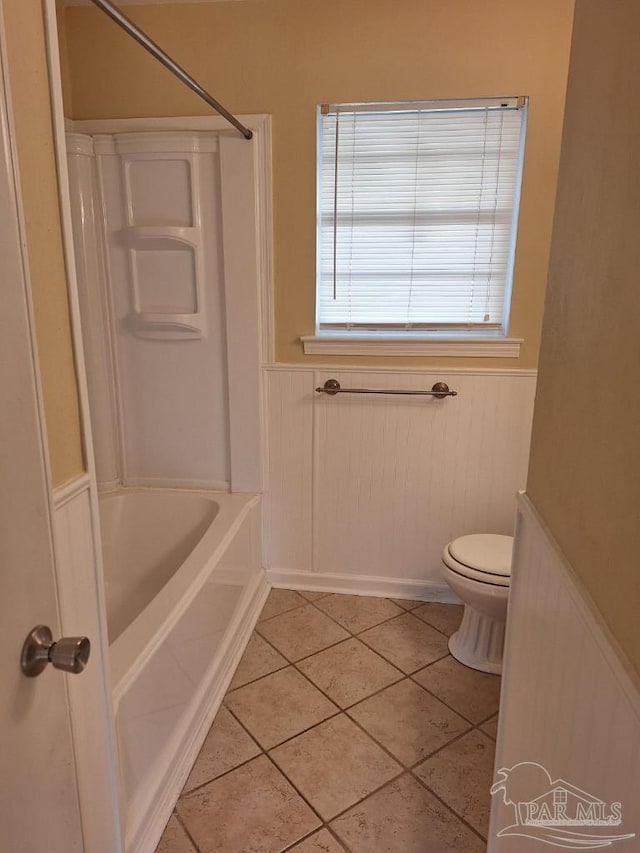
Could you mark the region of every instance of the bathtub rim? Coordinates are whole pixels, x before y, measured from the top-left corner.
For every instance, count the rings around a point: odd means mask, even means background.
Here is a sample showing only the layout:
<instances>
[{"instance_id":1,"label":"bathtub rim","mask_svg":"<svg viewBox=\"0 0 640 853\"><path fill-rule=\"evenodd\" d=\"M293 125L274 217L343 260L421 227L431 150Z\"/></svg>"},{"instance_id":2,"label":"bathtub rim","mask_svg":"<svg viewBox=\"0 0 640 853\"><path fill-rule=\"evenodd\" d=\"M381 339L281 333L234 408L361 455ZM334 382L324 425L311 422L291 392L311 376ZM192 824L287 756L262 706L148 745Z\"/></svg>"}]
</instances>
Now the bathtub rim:
<instances>
[{"instance_id":1,"label":"bathtub rim","mask_svg":"<svg viewBox=\"0 0 640 853\"><path fill-rule=\"evenodd\" d=\"M159 642L174 626L197 595L201 589L252 508L260 502L260 494L231 493L207 490L124 487L116 491L125 493L140 492L157 492L177 494L194 494L208 498L219 505L219 509L212 522L186 559L151 601L109 647L113 707L116 714L121 699L154 652ZM109 490L104 497L116 494L114 490Z\"/></svg>"}]
</instances>

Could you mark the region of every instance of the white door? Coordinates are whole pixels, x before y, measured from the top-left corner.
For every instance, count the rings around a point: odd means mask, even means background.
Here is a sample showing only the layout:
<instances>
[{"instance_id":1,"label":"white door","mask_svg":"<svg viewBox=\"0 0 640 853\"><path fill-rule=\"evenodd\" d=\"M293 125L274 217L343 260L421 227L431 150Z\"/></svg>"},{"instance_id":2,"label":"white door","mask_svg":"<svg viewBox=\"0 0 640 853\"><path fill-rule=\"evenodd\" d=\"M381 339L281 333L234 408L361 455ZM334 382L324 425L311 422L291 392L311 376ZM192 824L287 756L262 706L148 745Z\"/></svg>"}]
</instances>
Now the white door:
<instances>
[{"instance_id":1,"label":"white door","mask_svg":"<svg viewBox=\"0 0 640 853\"><path fill-rule=\"evenodd\" d=\"M81 853L83 846L65 678L83 678L83 674L70 676L49 667L35 679L23 676L19 664L21 648L28 631L37 624L49 625L55 640L60 636L55 581L46 458L32 336L32 319L21 246L17 201L7 119L5 78L0 64L0 336L0 609L1 619L0 680L0 850L15 853Z\"/></svg>"}]
</instances>

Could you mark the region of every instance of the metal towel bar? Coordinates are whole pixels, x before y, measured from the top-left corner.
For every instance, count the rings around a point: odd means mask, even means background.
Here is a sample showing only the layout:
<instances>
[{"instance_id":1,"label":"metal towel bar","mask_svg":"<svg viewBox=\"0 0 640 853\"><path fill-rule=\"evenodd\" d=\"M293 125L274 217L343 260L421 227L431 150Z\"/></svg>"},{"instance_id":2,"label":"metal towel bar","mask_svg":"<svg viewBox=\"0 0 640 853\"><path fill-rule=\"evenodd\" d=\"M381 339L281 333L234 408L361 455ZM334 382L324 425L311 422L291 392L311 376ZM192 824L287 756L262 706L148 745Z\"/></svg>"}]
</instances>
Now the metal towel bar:
<instances>
[{"instance_id":1,"label":"metal towel bar","mask_svg":"<svg viewBox=\"0 0 640 853\"><path fill-rule=\"evenodd\" d=\"M338 380L332 378L325 381L324 385L314 389L319 393L324 393L332 396L340 393L357 394L409 395L426 396L433 396L440 399L450 396L457 396L458 392L454 390L450 390L448 385L443 382L436 382L430 391L424 390L395 390L371 389L349 388L342 388Z\"/></svg>"}]
</instances>

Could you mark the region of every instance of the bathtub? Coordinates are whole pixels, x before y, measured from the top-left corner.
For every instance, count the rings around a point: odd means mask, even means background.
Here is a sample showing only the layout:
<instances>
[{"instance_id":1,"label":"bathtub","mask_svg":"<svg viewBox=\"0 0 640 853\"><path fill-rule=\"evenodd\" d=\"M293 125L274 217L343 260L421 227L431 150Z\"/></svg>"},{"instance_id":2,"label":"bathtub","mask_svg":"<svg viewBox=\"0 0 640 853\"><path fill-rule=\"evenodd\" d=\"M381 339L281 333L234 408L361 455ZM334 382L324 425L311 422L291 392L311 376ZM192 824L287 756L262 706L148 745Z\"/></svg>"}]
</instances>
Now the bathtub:
<instances>
[{"instance_id":1,"label":"bathtub","mask_svg":"<svg viewBox=\"0 0 640 853\"><path fill-rule=\"evenodd\" d=\"M119 762L126 851L153 852L247 642L269 588L261 567L259 496L163 489L123 489L100 496L100 511L112 689Z\"/></svg>"}]
</instances>

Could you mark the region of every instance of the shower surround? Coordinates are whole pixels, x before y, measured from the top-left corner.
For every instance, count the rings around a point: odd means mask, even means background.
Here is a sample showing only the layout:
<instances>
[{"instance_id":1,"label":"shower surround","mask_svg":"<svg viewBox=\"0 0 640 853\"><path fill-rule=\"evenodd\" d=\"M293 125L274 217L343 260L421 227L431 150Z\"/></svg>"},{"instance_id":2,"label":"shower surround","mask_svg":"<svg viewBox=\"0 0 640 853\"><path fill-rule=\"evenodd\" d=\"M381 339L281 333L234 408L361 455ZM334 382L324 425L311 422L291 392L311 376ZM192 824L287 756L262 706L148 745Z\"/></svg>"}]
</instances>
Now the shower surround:
<instances>
[{"instance_id":1,"label":"shower surround","mask_svg":"<svg viewBox=\"0 0 640 853\"><path fill-rule=\"evenodd\" d=\"M269 137L268 117L251 117L254 138L248 142L215 118L69 123L67 141L74 240L100 508L104 598L110 647L111 682L126 850L153 851L238 662L269 588L261 565L262 403L260 367L263 353L260 293L269 269L266 235ZM59 512L60 535L67 538L89 492L82 489ZM69 542L71 563L81 560L79 546Z\"/></svg>"}]
</instances>

